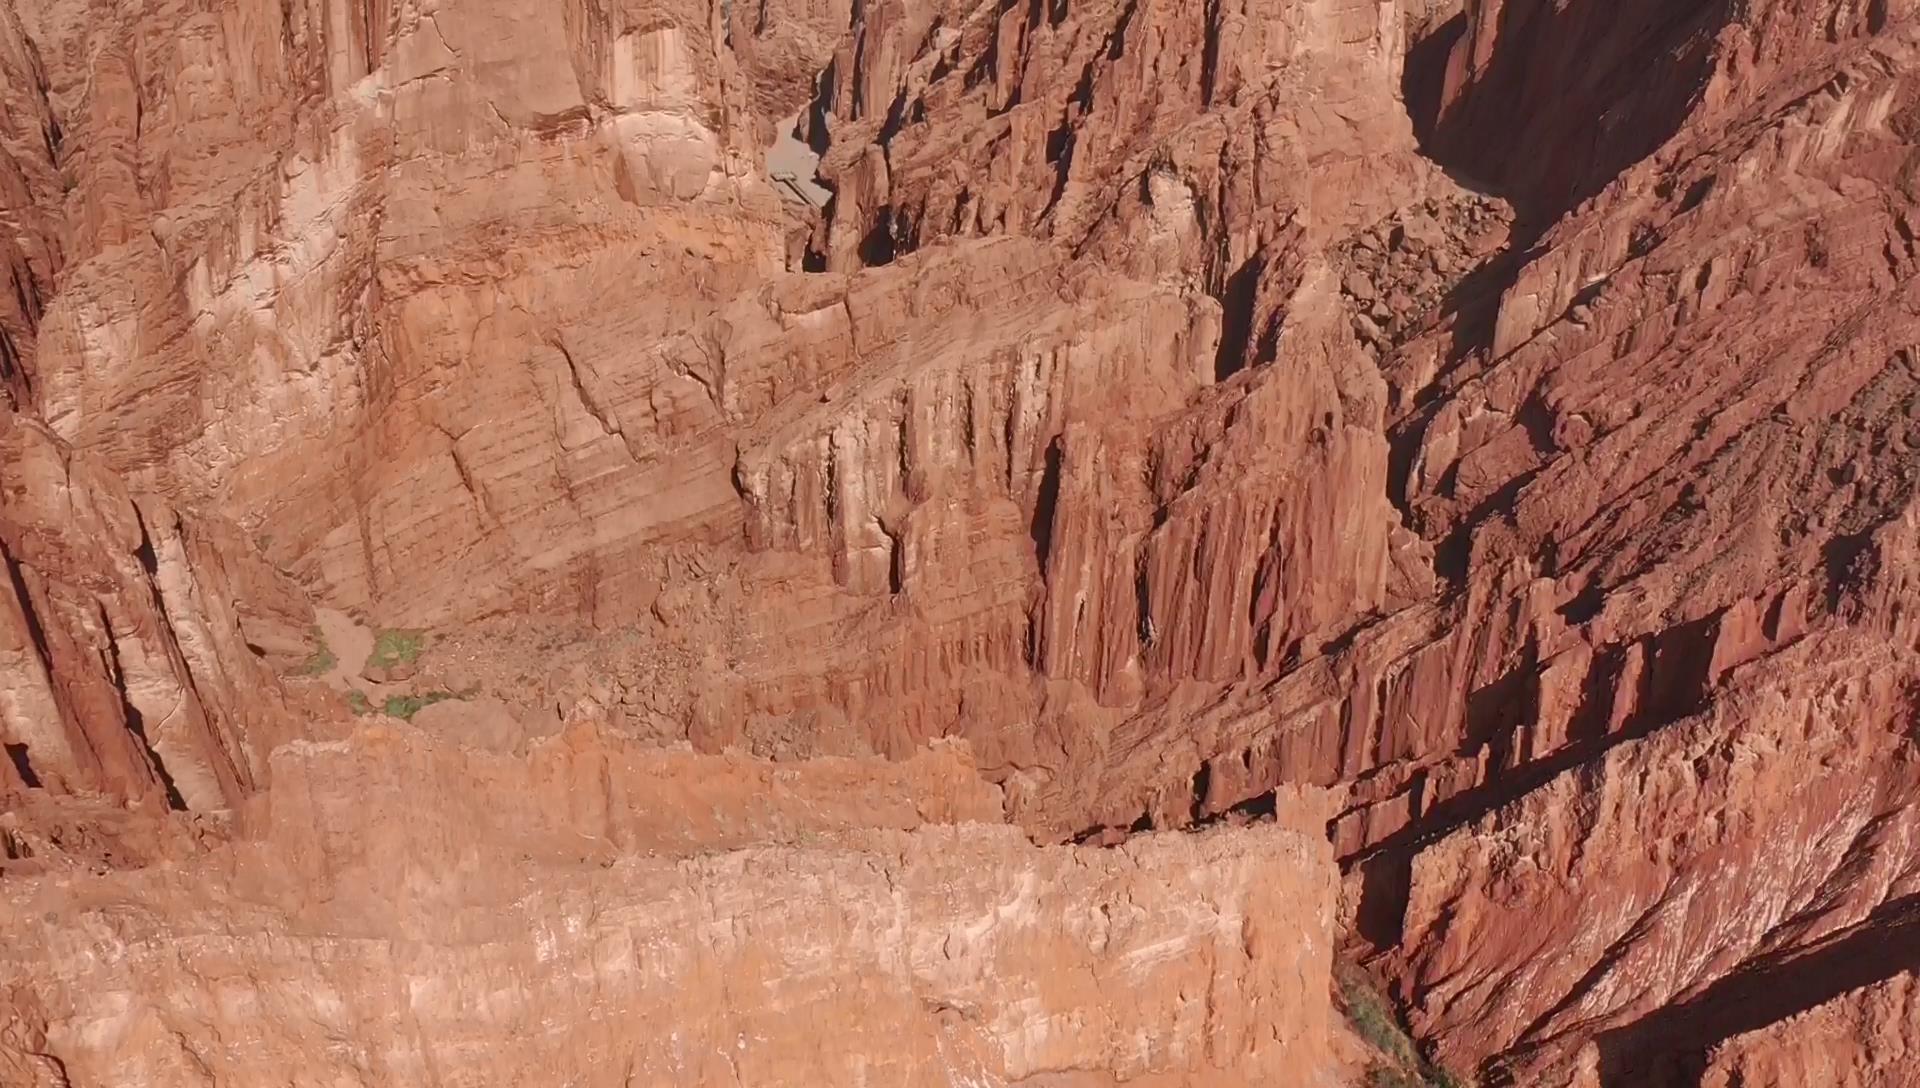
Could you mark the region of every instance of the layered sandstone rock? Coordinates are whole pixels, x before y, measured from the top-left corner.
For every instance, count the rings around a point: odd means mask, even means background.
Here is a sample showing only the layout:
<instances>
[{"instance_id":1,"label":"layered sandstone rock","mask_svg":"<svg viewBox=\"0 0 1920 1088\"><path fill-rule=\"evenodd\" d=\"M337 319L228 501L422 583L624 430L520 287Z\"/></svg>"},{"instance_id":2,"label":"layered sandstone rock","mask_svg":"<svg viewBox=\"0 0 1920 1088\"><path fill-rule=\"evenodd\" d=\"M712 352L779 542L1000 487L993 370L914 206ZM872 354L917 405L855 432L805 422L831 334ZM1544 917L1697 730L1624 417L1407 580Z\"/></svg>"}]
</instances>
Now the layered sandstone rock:
<instances>
[{"instance_id":1,"label":"layered sandstone rock","mask_svg":"<svg viewBox=\"0 0 1920 1088\"><path fill-rule=\"evenodd\" d=\"M1462 1072L1605 1085L1781 1078L1895 1076L1901 960L1862 952L1902 928L1911 877L1917 425L1913 145L1920 16L1910 3L1123 2L796 2L414 0L374 3L22 0L0 16L0 199L8 229L0 372L10 402L1 532L15 588L0 587L8 785L46 827L114 796L218 813L271 785L265 812L337 789L315 766L382 797L368 821L333 809L320 840L254 827L197 906L332 933L364 920L247 889L337 879L302 867L413 822L396 855L437 859L464 828L474 858L593 826L572 864L707 840L758 861L621 864L668 899L716 887L797 924L756 882L864 869L973 888L953 917L981 917L1006 871L1061 882L1045 922L1104 901L1059 867L1133 865L1171 903L1196 849L1155 837L1164 868L967 832L938 850L918 823L1006 814L1040 839L1097 841L1284 810L1300 783L1339 787L1327 832L1348 870L1342 916L1435 1055ZM271 676L296 660L312 603L432 638L416 675L460 695L420 721L453 740L480 699L501 727L486 758L399 742L269 751L290 737L330 735L339 715ZM960 1047L992 1078L1060 1070L1041 1042L888 1000L894 1035ZM219 828L177 816L149 836L101 818L117 857L195 856ZM1158 1066L1127 1065L1105 1034L1061 1057L1113 1075L1199 1075L1190 1042L1147 1045ZM892 932L818 953L869 964L879 993L923 978ZM773 178L766 152L796 116L819 180ZM599 784L535 818L493 804L584 778ZM965 736L992 787L919 754ZM604 710L620 739L525 741ZM565 904L475 897L458 910L529 920ZM73 974L59 1002L156 983ZM433 970L525 972L518 932L493 967L436 959ZM792 1078L847 1077L794 1038ZM938 804L849 800L861 784L939 795ZM1203 1063L1244 1074L1268 1060L1222 1043ZM164 915L174 876L124 878ZM905 834L803 845L792 829ZM366 909L405 918L422 879ZM708 949L716 979L749 978L733 951ZM385 994L396 976L356 960L354 983ZM809 761L799 786L747 756ZM75 1060L165 1062L140 1044ZM505 1005L488 1027L550 1039ZM364 1080L419 1072L342 1058ZM946 870L942 850L980 850L974 870ZM1060 963L1092 963L1056 928Z\"/></svg>"},{"instance_id":2,"label":"layered sandstone rock","mask_svg":"<svg viewBox=\"0 0 1920 1088\"><path fill-rule=\"evenodd\" d=\"M714 758L635 754L578 731L535 750L529 764L380 729L343 742L282 748L251 838L184 868L6 884L7 910L27 927L0 957L9 999L0 1031L0 1066L34 1084L478 1083L701 1084L899 1083L1265 1084L1278 1076L1332 1076L1328 995L1335 874L1319 836L1281 826L1147 838L1118 849L1034 847L1013 827L951 823L986 814L992 793L948 753L861 775L862 795L850 797L847 762L768 768ZM703 826L691 797L632 793L678 778L707 796L721 823ZM848 831L855 811L896 831Z\"/></svg>"},{"instance_id":3,"label":"layered sandstone rock","mask_svg":"<svg viewBox=\"0 0 1920 1088\"><path fill-rule=\"evenodd\" d=\"M0 68L9 89L7 115L0 122L0 213L8 232L0 247L4 265L0 294L0 395L7 408L24 408L33 404L35 356L39 323L62 259L57 217L47 214L70 186L70 178L57 173L56 160L63 133L46 98L46 75L35 45L12 7L0 12Z\"/></svg>"},{"instance_id":4,"label":"layered sandstone rock","mask_svg":"<svg viewBox=\"0 0 1920 1088\"><path fill-rule=\"evenodd\" d=\"M1394 98L1399 30L1371 10L1291 11L1276 39L1303 58L1301 71L1259 72L1248 39L1232 80L1190 69L1160 118L1110 155L1078 157L1098 188L1073 202L1096 208L1112 174L1140 178L1149 197L1054 243L1100 234L1103 253L1159 253L1120 281L1047 245L965 245L876 272L827 279L782 271L789 217L759 168L739 70L768 73L732 10L718 35L702 10L583 10L563 34L520 33L509 4L361 11L260 10L217 34L191 7L141 16L176 31L137 37L134 70L216 72L210 81L136 80L132 132L108 86L110 53L74 45L49 63L54 100L87 106L66 142L102 163L118 153L158 173L116 217L158 227L107 249L89 207L68 217L85 234L48 326L60 346L36 397L50 423L148 485L218 500L321 596L383 624L438 627L512 610L576 617L599 629L629 623L696 567L725 581L662 707L695 734L708 729L689 678L721 672L729 711L778 731L819 712L896 723L882 750L979 722L983 747L1009 744L1032 721L1078 736L1192 678L1213 682L1403 597L1424 578L1383 497L1386 461L1378 377L1333 315L1315 316L1338 273L1314 257L1314 241L1386 214L1400 196L1435 181ZM1125 131L1184 45L1231 39L1244 17L1170 10L1116 28L1089 117ZM911 612L813 661L781 646L792 634L903 610ZM802 18L761 10L752 40L802 52L840 16L809 10ZM1286 339L1303 357L1207 400L1200 390ZM114 40L128 15L89 28L55 6L38 12L42 35ZM890 11L875 8L849 33L923 51ZM900 74L863 46L833 71L880 87ZM265 39L308 77L306 99L248 52ZM1248 149L1225 178L1188 174L1222 156L1219 117ZM1258 565L1258 584L1195 586L1180 571L1196 565L1226 572ZM1073 64L1033 61L1049 101L1068 95ZM136 317L115 317L113 292L130 279L154 302ZM1340 65L1341 40L1363 33L1374 58L1359 75ZM1299 96L1331 98L1309 126L1277 118ZM822 486L821 442L859 490ZM495 59L443 35L514 39ZM1196 278L1179 270L1193 247L1223 254ZM1086 13L1079 53L1118 12ZM837 125L826 167L865 130ZM934 115L901 135L966 131ZM1022 764L1065 762L1045 748L1008 754ZM1377 192L1350 183L1360 172L1400 179ZM1230 610L1252 619L1215 632L1207 615ZM233 231L301 245L235 245ZM843 179L834 215L860 212ZM1307 167L1350 160L1340 178ZM820 620L791 623L795 599ZM1145 537L1179 505L1160 542ZM1264 171L1273 200L1248 190Z\"/></svg>"},{"instance_id":5,"label":"layered sandstone rock","mask_svg":"<svg viewBox=\"0 0 1920 1088\"><path fill-rule=\"evenodd\" d=\"M261 782L271 746L312 728L282 694L273 667L301 658L311 611L303 596L257 556L230 524L182 514L157 499L131 497L123 484L89 455L74 453L37 423L9 412L0 418L0 543L7 581L0 583L0 739L9 758L0 767L0 793L28 789L109 795L124 800L206 812L231 808Z\"/></svg>"},{"instance_id":6,"label":"layered sandstone rock","mask_svg":"<svg viewBox=\"0 0 1920 1088\"><path fill-rule=\"evenodd\" d=\"M1708 712L1621 745L1415 855L1401 953L1414 998L1415 1026L1433 1032L1443 1059L1503 1052L1516 1076L1532 1079L1585 1046L1597 1047L1602 1082L1667 1083L1734 1030L1818 1003L1830 979L1899 971L1901 924L1920 879L1913 805L1915 763L1907 752L1912 663L1875 640L1816 639L1736 674Z\"/></svg>"}]
</instances>

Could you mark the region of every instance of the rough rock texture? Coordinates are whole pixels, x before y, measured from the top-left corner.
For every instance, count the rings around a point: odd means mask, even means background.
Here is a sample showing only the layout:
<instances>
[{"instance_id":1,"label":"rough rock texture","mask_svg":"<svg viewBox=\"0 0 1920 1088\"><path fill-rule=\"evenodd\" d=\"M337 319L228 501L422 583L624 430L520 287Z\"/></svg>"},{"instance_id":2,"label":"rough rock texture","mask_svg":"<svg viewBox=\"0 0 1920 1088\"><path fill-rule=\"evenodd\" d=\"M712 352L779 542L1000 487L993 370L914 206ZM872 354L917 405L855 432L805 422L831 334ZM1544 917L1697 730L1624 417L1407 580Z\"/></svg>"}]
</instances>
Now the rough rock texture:
<instances>
[{"instance_id":1,"label":"rough rock texture","mask_svg":"<svg viewBox=\"0 0 1920 1088\"><path fill-rule=\"evenodd\" d=\"M919 821L1003 816L1042 842L1122 843L1137 832L1255 821L1329 786L1346 950L1383 978L1432 1059L1494 1084L1634 1086L1899 1075L1903 1027L1888 1002L1915 965L1875 949L1912 937L1920 528L1920 218L1920 8L1908 0L1033 0L573 0L539 11L519 0L12 0L0 13L1 384L10 406L0 460L0 709L18 874L171 858L318 880L283 837L218 813L285 806L288 741L336 736L347 708L293 672L325 657L306 632L316 606L422 642L370 703L484 759L402 746L357 774L402 810L414 782L482 849L590 819L665 843L778 841L769 872L942 872ZM491 804L575 774L580 722L606 723L601 785L524 827ZM996 830L969 888L1099 855L1024 845ZM192 902L301 918L318 935L354 919L253 900L237 875ZM705 758L772 800L751 820L681 762ZM675 865L634 869L672 895L745 878ZM1195 845L1251 881L1253 839L1222 834ZM956 782L929 743L964 738L987 784ZM866 783L937 793L941 808L861 797ZM791 840L796 811L846 840L821 848ZM995 1077L1040 1070L997 1033ZM1105 1042L1083 1054L1103 1075L1132 1076ZM172 875L112 877L161 903ZM107 816L115 799L144 803L152 825Z\"/></svg>"},{"instance_id":2,"label":"rough rock texture","mask_svg":"<svg viewBox=\"0 0 1920 1088\"><path fill-rule=\"evenodd\" d=\"M1826 1084L1851 1087L1910 1085L1916 1077L1915 1055L1920 1049L1915 1029L1920 1028L1920 1005L1916 1005L1915 978L1906 972L1882 983L1856 990L1789 1020L1734 1038L1716 1051L1702 1088L1730 1088L1735 1085L1780 1084Z\"/></svg>"},{"instance_id":3,"label":"rough rock texture","mask_svg":"<svg viewBox=\"0 0 1920 1088\"><path fill-rule=\"evenodd\" d=\"M300 592L255 556L229 524L180 514L159 500L131 498L123 484L88 455L74 453L38 423L10 412L0 416L0 557L7 579L0 583L0 739L9 758L0 766L0 797L21 789L107 794L122 800L206 812L230 809L261 780L272 744L310 730L299 710L282 695L268 660L272 648L298 659L311 609Z\"/></svg>"},{"instance_id":4,"label":"rough rock texture","mask_svg":"<svg viewBox=\"0 0 1920 1088\"><path fill-rule=\"evenodd\" d=\"M1257 1084L1328 1077L1334 867L1319 835L1282 826L1148 837L1116 849L1033 846L1014 827L964 824L993 792L950 756L930 756L862 781L874 814L902 805L898 831L842 832L848 765L753 767L734 759L623 753L581 730L536 749L530 765L379 728L342 743L288 745L275 758L275 785L249 819L256 833L191 865L102 877L51 879L2 889L19 938L0 953L0 1069L28 1084L668 1084ZM657 796L628 811L628 793L658 778L730 793L720 825L701 825L698 800Z\"/></svg>"},{"instance_id":5,"label":"rough rock texture","mask_svg":"<svg viewBox=\"0 0 1920 1088\"><path fill-rule=\"evenodd\" d=\"M1774 659L1741 670L1708 712L1627 742L1416 854L1402 942L1405 974L1416 991L1415 1028L1443 1025L1441 1057L1503 1052L1523 1071L1582 1042L1593 1048L1601 1083L1644 1082L1680 1072L1733 1032L1818 1002L1826 988L1866 970L1898 971L1906 942L1920 877L1920 829L1911 800L1920 766L1903 750L1914 708L1901 676L1911 667L1875 639L1864 646L1812 638Z\"/></svg>"},{"instance_id":6,"label":"rough rock texture","mask_svg":"<svg viewBox=\"0 0 1920 1088\"><path fill-rule=\"evenodd\" d=\"M447 626L506 611L568 616L608 629L658 611L661 589L715 576L718 600L666 603L699 619L659 710L704 730L691 679L724 669L730 717L779 721L824 712L889 724L882 749L976 723L983 752L1029 733L1012 724L1044 717L1071 738L1192 678L1212 682L1404 595L1406 536L1393 533L1380 381L1335 314L1308 314L1338 279L1306 242L1390 211L1398 195L1436 181L1394 99L1398 30L1371 7L1290 13L1287 36L1310 68L1212 88L1193 65L1165 115L1105 159L1077 157L1096 178L1162 152L1154 206L1123 201L1103 230L1114 253L1161 254L1122 278L1019 239L945 247L886 270L820 276L786 270L790 216L755 162L755 138L740 59L705 10L586 8L535 34L505 1L350 13L264 6L222 31L188 8L148 12L127 44L126 11L70 26L63 6L36 12L65 47L46 51L53 100L87 108L64 137L76 171L130 159L155 183L75 188L87 202L118 201L112 224L154 223L109 247L91 206L68 210L70 266L41 336L60 347L35 372L42 417L140 483L217 502L327 601L393 626ZM1219 19L1172 8L1112 30L1121 59L1092 115L1123 127L1173 59L1220 35ZM1284 338L1327 347L1197 403L1203 388ZM836 18L772 14L772 43L797 50ZM862 46L829 67L877 87L903 77ZM1233 98L1231 178L1183 174L1224 155L1212 100ZM1195 586L1181 570L1253 567L1262 585ZM1365 30L1374 59L1358 74L1337 63L1341 38ZM1049 97L1068 95L1074 66L1034 60ZM1198 279L1180 269L1194 246L1223 253ZM1330 96L1305 132L1288 102ZM799 632L831 652L799 656L779 644ZM1183 512L1149 542L1153 520L1190 490ZM1064 764L1059 742L1008 760ZM856 640L810 633L858 622L875 632ZM115 64L143 73L209 71L206 80L119 75ZM1080 52L1119 11L1089 14ZM1222 609L1251 614L1232 630L1206 630ZM1363 172L1401 179L1378 192L1352 183ZM858 268L845 246L827 246L829 267ZM908 33L862 20L854 39ZM1286 297L1302 312L1282 330L1272 316ZM146 302L116 317L129 280ZM1124 47L1179 33L1149 55ZM855 214L845 181L832 215ZM1351 120L1334 87L1368 108ZM281 69L307 72L302 98ZM1346 175L1308 165L1349 158Z\"/></svg>"}]
</instances>

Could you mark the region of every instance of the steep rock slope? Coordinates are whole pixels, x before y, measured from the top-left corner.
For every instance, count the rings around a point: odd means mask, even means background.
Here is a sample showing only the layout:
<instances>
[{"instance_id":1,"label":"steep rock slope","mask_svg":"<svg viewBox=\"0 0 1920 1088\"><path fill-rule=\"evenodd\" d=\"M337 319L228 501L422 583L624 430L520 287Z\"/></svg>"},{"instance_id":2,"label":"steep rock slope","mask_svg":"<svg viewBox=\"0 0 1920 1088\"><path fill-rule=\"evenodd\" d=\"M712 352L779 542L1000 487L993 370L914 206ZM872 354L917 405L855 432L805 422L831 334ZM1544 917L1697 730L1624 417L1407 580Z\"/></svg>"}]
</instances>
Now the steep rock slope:
<instances>
[{"instance_id":1,"label":"steep rock slope","mask_svg":"<svg viewBox=\"0 0 1920 1088\"><path fill-rule=\"evenodd\" d=\"M1668 49L1704 59L1674 138L1544 231L1477 319L1484 341L1456 350L1474 315L1403 354L1412 402L1395 435L1406 450L1405 506L1469 598L1492 584L1527 585L1528 604L1506 628L1457 629L1454 637L1505 648L1468 683L1463 735L1488 763L1477 791L1423 811L1419 777L1403 804L1413 823L1368 860L1377 887L1394 888L1393 867L1412 857L1405 933L1383 923L1378 936L1399 946L1417 1022L1452 1047L1518 1073L1585 1061L1603 1083L1687 1083L1717 1040L1754 1025L1743 1007L1784 1015L1826 999L1823 971L1893 975L1898 963L1871 964L1869 933L1910 894L1912 644L1905 600L1914 490L1908 434L1915 406L1903 171L1914 30L1908 11L1774 3L1664 24ZM1481 907L1581 919L1545 963L1541 946L1491 939ZM1482 873L1511 873L1458 896L1459 849L1481 850ZM1802 1003L1777 1000L1790 963L1804 964ZM1433 841L1438 829L1493 808L1470 829ZM1614 813L1640 825L1615 839Z\"/></svg>"},{"instance_id":2,"label":"steep rock slope","mask_svg":"<svg viewBox=\"0 0 1920 1088\"><path fill-rule=\"evenodd\" d=\"M1341 289L1321 244L1431 187L1443 205L1461 195L1421 158L1396 96L1402 35L1392 10L1290 7L1268 44L1299 63L1267 71L1243 13L1092 11L1045 34L1015 25L952 47L1032 53L1029 98L1061 101L1083 67L1110 160L1077 154L1090 178L1129 177L1142 187L1066 234L956 242L877 270L806 273L815 260L852 269L830 239L857 202L839 164L860 126L832 138L823 169L839 186L820 253L791 255L794 221L756 161L766 122L745 103L774 93L778 67L705 8L584 6L535 33L509 4L334 9L260 6L220 16L186 5L85 17L64 4L35 8L50 90L66 124L68 270L43 328L35 404L51 426L144 486L220 505L319 597L384 625L445 627L499 614L531 614L600 631L659 619L645 710L707 744L745 732L805 735L820 715L866 723L865 748L899 752L928 737L965 730L991 764L1050 773L1103 759L1084 746L1132 713L1174 721L1170 697L1277 667L1365 615L1417 600L1429 584L1423 552L1386 500L1385 388L1344 317L1325 304ZM861 42L927 28L887 7L863 10L821 88L902 78ZM1160 96L1162 68L1209 41L1235 41L1244 77L1188 70L1178 94ZM942 117L903 130L967 132L981 90ZM1078 829L1092 816L1037 799L1031 821ZM1286 340L1290 361L1209 390ZM786 23L800 51L831 12ZM1098 241L1130 277L1069 251ZM1287 102L1330 98L1303 128ZM1184 790L1191 766L1138 787ZM1217 254L1197 276L1181 269L1194 249ZM1036 53L1044 37L1086 65Z\"/></svg>"},{"instance_id":3,"label":"steep rock slope","mask_svg":"<svg viewBox=\"0 0 1920 1088\"><path fill-rule=\"evenodd\" d=\"M31 419L10 412L0 415L0 597L0 738L8 758L0 767L0 796L31 789L63 794L105 794L122 801L214 813L234 807L261 781L272 745L311 731L326 711L282 694L273 668L303 657L312 610L295 586L259 559L231 525L179 512L153 497L135 497L92 457L75 453Z\"/></svg>"},{"instance_id":4,"label":"steep rock slope","mask_svg":"<svg viewBox=\"0 0 1920 1088\"><path fill-rule=\"evenodd\" d=\"M470 682L519 713L550 712L572 681L497 679L537 630L628 732L717 753L908 760L938 737L965 736L1007 815L1040 839L1092 842L1279 811L1299 783L1335 787L1348 949L1384 976L1434 1057L1493 1083L1684 1084L1768 1077L1897 1076L1911 1031L1893 994L1912 964L1874 950L1903 936L1912 885L1916 393L1913 152L1919 12L1899 0L1228 2L568 3L538 14L514 1L21 3L0 24L9 108L0 135L12 300L0 304L0 360L25 487L7 492L14 581L5 724L16 792L100 791L217 812L269 783L275 744L333 728L322 709L283 714L277 682L312 602L461 646ZM823 210L781 196L763 157L794 115L832 198ZM860 857L903 873L921 848L891 840L777 861L827 872ZM984 862L1036 873L1080 853L1016 846ZM471 767L445 793L497 789ZM272 836L233 849L275 866Z\"/></svg>"},{"instance_id":5,"label":"steep rock slope","mask_svg":"<svg viewBox=\"0 0 1920 1088\"><path fill-rule=\"evenodd\" d=\"M1798 1017L1737 1037L1715 1052L1712 1066L1701 1083L1707 1088L1738 1084L1787 1083L1818 1083L1853 1086L1910 1084L1913 1076L1911 1057L1918 1045L1912 1032L1920 1017L1914 1008L1914 979L1910 973L1851 992Z\"/></svg>"}]
</instances>

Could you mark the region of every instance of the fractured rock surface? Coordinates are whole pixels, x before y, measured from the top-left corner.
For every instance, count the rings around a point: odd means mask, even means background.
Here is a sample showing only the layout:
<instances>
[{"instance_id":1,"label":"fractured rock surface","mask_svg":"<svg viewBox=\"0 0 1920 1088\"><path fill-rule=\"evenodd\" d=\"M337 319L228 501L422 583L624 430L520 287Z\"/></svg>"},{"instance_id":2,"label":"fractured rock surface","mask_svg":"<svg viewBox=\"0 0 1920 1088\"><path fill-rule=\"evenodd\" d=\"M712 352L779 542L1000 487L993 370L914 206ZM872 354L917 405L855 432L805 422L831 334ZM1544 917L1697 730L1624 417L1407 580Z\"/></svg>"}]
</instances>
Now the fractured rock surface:
<instances>
[{"instance_id":1,"label":"fractured rock surface","mask_svg":"<svg viewBox=\"0 0 1920 1088\"><path fill-rule=\"evenodd\" d=\"M275 784L241 842L192 863L126 874L8 883L6 909L24 928L0 960L0 992L17 995L0 1016L0 1070L50 1083L661 1084L988 1084L1041 1083L1267 1084L1280 1075L1320 1079L1332 1074L1327 999L1336 875L1318 834L1279 826L1150 836L1116 849L1034 846L1016 828L955 821L986 817L992 791L961 762L918 761L861 777L865 819L899 830L856 830L831 809L851 766L755 767L717 757L631 752L580 730L536 748L531 765L376 729L329 745L298 741L275 755ZM628 797L676 779L697 796Z\"/></svg>"},{"instance_id":2,"label":"fractured rock surface","mask_svg":"<svg viewBox=\"0 0 1920 1088\"><path fill-rule=\"evenodd\" d=\"M773 1083L1230 1083L1279 1071L1355 1082L1386 1051L1349 1040L1328 1010L1332 944L1382 979L1428 1060L1490 1085L1911 1084L1913 935L1920 445L1920 8L1907 0L1217 0L569 0L549 10L514 0L13 0L0 6L0 638L0 895L33 941L8 951L0 1072L57 1083L261 1083L327 1064L314 1083L510 1083L545 1074ZM619 939L686 957L670 979L613 970ZM1084 920L1131 895L1141 927L1113 946ZM982 927L993 939L946 964L932 934ZM1341 882L1299 833L1321 808ZM685 1022L629 1047L622 1024ZM563 979L595 979L607 1002L580 1004Z\"/></svg>"}]
</instances>

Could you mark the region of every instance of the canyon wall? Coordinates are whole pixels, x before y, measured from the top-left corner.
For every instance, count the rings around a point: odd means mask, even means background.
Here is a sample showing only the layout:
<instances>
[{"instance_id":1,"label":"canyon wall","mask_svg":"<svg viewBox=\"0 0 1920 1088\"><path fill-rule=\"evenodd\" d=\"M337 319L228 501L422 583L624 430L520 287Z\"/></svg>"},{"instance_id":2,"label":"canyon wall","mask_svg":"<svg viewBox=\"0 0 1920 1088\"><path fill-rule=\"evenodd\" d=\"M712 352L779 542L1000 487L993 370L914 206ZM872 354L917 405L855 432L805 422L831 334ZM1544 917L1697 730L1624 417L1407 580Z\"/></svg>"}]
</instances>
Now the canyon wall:
<instances>
[{"instance_id":1,"label":"canyon wall","mask_svg":"<svg viewBox=\"0 0 1920 1088\"><path fill-rule=\"evenodd\" d=\"M776 1033L805 1005L909 1040L889 1078L951 1060L986 1077L1255 1075L1319 1037L1319 967L1250 1021L1232 1003L1267 1001L1294 952L1231 952L1224 919L1268 882L1272 831L1201 828L1291 818L1303 788L1327 788L1341 898L1301 893L1389 989L1432 1059L1489 1083L1643 1085L1897 1078L1912 1026L1898 989L1913 965L1873 949L1904 934L1910 887L1920 378L1914 164L1920 12L1902 0L1616 3L1481 0L704 2L700 0L292 0L17 0L0 14L0 210L8 226L0 307L0 553L0 786L34 820L92 819L131 856L173 856L102 813L130 801L218 878L189 896L177 874L116 875L152 918L138 938L170 950L174 908L325 937L410 916L400 887L359 915L292 896L380 827L295 840L269 813L359 775L339 752L361 663L309 680L317 609L425 639L416 692L447 700L418 726L456 746L483 698L538 736L584 715L631 744L664 746L560 808L625 844L605 858L666 901L724 887L743 913L854 929L811 955L858 964L875 1005L835 1005L825 988L739 1014ZM1024 999L925 973L915 929L876 931L886 911L977 921L1021 880L1048 885L1032 931L1066 978L1109 970L1106 947L1069 925L1133 879L1184 958L1140 985L1180 996L1133 1012L1097 987L1045 998L1098 1012L1099 1032L1027 1038L993 1017ZM983 780L933 787L950 809L880 801L822 825L828 846L727 816L672 761L713 759L778 798L778 766L884 784L963 740ZM495 818L573 774L549 739L497 763L394 756L383 814L497 844L580 832ZM369 1084L480 1060L476 1030L531 1036L525 1068L613 1069L530 1025L533 975L499 1007L441 1005L406 1056L340 1058ZM451 891L454 912L515 919L478 959L427 948L423 979L467 990L545 956L523 931L617 880L582 868L526 902ZM70 1060L97 1079L187 1059L81 1031L89 992L152 993L131 967L60 977ZM287 1003L303 954L261 940L209 953L275 964L238 1003ZM721 860L639 859L623 811L713 842ZM684 946L717 985L744 984L787 929L763 944ZM833 1080L853 1074L794 1036L754 1076ZM1233 955L1218 1008L1191 1020L1191 959ZM846 904L772 901L764 885L860 877ZM396 871L440 872L439 840L395 843ZM398 993L390 962L343 966L366 995ZM626 980L622 1016L652 1015L659 983ZM1006 819L1032 836L920 825ZM304 1052L325 1020L294 1019L286 1053ZM684 923L637 913L617 926L669 935ZM941 880L966 889L964 903L922 904ZM782 181L770 147L818 171ZM745 1027L688 1023L708 1043ZM229 1064L214 1080L280 1072Z\"/></svg>"},{"instance_id":2,"label":"canyon wall","mask_svg":"<svg viewBox=\"0 0 1920 1088\"><path fill-rule=\"evenodd\" d=\"M249 813L240 840L189 863L109 876L65 875L4 887L16 937L0 955L0 1069L24 1084L535 1084L558 1078L576 1084L1265 1084L1280 1076L1335 1077L1328 999L1336 874L1318 829L1281 826L1147 837L1116 849L1036 846L998 819L997 792L974 776L964 753L926 754L893 769L844 761L779 765L633 749L586 726L540 743L522 760L376 726L338 742L296 742L275 754L274 786Z\"/></svg>"},{"instance_id":3,"label":"canyon wall","mask_svg":"<svg viewBox=\"0 0 1920 1088\"><path fill-rule=\"evenodd\" d=\"M92 456L74 452L30 418L7 412L0 420L0 550L7 580L0 583L0 733L8 758L0 767L0 794L32 788L62 794L104 794L129 802L207 812L230 810L263 778L268 753L277 742L310 732L327 711L281 691L272 666L303 658L312 609L298 587L256 557L235 528L217 518L184 513L151 496L135 496Z\"/></svg>"}]
</instances>

